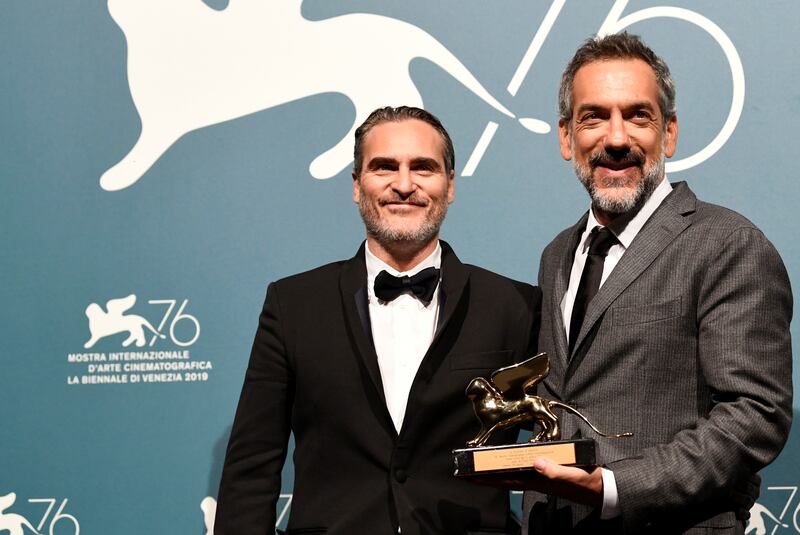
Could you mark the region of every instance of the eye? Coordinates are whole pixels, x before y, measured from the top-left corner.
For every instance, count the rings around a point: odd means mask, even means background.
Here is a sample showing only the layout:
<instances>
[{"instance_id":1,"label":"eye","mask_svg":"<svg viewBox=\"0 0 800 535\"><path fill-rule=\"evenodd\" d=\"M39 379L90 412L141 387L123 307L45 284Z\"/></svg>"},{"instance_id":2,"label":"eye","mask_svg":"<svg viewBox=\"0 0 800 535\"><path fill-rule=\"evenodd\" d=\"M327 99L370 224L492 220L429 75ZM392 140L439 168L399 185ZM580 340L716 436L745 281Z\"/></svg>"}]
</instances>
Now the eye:
<instances>
[{"instance_id":1,"label":"eye","mask_svg":"<svg viewBox=\"0 0 800 535\"><path fill-rule=\"evenodd\" d=\"M599 112L591 110L583 113L579 116L578 123L591 126L599 123L603 118Z\"/></svg>"},{"instance_id":2,"label":"eye","mask_svg":"<svg viewBox=\"0 0 800 535\"><path fill-rule=\"evenodd\" d=\"M379 174L387 174L396 171L398 167L398 163L397 162L387 158L382 158L378 159L376 158L369 163L368 169L372 172Z\"/></svg>"},{"instance_id":3,"label":"eye","mask_svg":"<svg viewBox=\"0 0 800 535\"><path fill-rule=\"evenodd\" d=\"M440 171L441 167L435 160L428 158L419 158L412 161L410 167L411 171L418 175L427 177Z\"/></svg>"},{"instance_id":4,"label":"eye","mask_svg":"<svg viewBox=\"0 0 800 535\"><path fill-rule=\"evenodd\" d=\"M632 117L632 121L639 123L651 122L653 119L653 115L648 111L643 109L641 110L637 110L633 112Z\"/></svg>"}]
</instances>

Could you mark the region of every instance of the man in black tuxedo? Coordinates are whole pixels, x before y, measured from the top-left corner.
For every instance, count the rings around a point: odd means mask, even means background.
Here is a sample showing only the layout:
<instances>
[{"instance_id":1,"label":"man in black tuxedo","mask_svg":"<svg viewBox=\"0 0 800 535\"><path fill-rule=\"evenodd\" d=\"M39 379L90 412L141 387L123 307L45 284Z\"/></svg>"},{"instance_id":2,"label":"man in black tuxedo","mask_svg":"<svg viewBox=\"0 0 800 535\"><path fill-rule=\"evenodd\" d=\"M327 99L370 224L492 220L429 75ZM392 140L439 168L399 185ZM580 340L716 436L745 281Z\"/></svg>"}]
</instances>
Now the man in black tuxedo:
<instances>
[{"instance_id":1,"label":"man in black tuxedo","mask_svg":"<svg viewBox=\"0 0 800 535\"><path fill-rule=\"evenodd\" d=\"M366 227L367 239L353 259L337 262L269 284L224 463L215 528L217 535L265 534L274 530L281 472L291 431L295 434L294 493L287 533L373 534L496 533L507 531L510 517L506 491L473 485L454 477L450 450L463 446L480 427L464 394L468 381L531 355L537 329L540 294L536 288L460 262L451 248L437 237L448 206L454 199L454 152L450 137L436 117L418 108L403 107L377 109L356 132L353 193ZM514 431L497 439L513 443Z\"/></svg>"}]
</instances>

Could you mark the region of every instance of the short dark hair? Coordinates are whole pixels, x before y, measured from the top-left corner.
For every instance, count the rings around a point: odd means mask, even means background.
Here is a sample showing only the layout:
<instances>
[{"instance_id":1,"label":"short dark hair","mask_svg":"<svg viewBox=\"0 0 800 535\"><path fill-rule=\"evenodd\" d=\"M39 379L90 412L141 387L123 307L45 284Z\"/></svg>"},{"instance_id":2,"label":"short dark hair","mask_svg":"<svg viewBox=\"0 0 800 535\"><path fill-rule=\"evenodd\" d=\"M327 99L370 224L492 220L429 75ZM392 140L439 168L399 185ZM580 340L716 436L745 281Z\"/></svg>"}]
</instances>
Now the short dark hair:
<instances>
[{"instance_id":1,"label":"short dark hair","mask_svg":"<svg viewBox=\"0 0 800 535\"><path fill-rule=\"evenodd\" d=\"M354 159L354 165L353 172L356 178L360 178L362 169L363 147L363 139L373 127L386 122L397 122L414 119L422 121L432 126L439 134L443 142L443 155L446 175L455 168L455 159L453 143L448 133L438 118L424 109L408 106L392 107L388 106L374 110L362 124L355 130Z\"/></svg>"},{"instance_id":2,"label":"short dark hair","mask_svg":"<svg viewBox=\"0 0 800 535\"><path fill-rule=\"evenodd\" d=\"M676 115L675 100L675 85L667 64L648 47L643 42L639 36L624 32L617 34L612 34L601 37L594 37L587 39L577 51L562 74L559 92L559 116L568 126L572 115L572 94L574 79L577 72L582 66L596 61L622 59L640 59L649 65L654 72L658 87L658 97L660 110L666 124L670 120Z\"/></svg>"}]
</instances>

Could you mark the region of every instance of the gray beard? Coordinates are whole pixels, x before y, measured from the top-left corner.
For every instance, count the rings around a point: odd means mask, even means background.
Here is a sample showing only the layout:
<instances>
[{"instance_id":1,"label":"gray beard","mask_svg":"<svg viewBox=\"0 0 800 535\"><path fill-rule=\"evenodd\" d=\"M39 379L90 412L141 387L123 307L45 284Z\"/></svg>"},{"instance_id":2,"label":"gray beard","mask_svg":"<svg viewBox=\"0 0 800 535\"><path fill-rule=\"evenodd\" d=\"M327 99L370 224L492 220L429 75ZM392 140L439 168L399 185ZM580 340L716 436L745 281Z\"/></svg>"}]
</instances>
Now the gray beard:
<instances>
[{"instance_id":1,"label":"gray beard","mask_svg":"<svg viewBox=\"0 0 800 535\"><path fill-rule=\"evenodd\" d=\"M640 208L647 200L656 188L664 174L665 166L663 151L660 159L642 169L642 178L638 183L636 189L621 197L614 197L608 196L596 187L592 178L592 167L584 166L573 160L573 168L578 178L589 194L592 201L593 206L607 213L614 214L624 214Z\"/></svg>"},{"instance_id":2,"label":"gray beard","mask_svg":"<svg viewBox=\"0 0 800 535\"><path fill-rule=\"evenodd\" d=\"M386 248L399 245L426 244L437 237L447 212L448 206L446 200L433 207L433 209L416 229L404 230L393 228L387 225L380 219L380 215L368 201L362 189L358 205L359 211L366 228L367 235L373 238L379 243Z\"/></svg>"}]
</instances>

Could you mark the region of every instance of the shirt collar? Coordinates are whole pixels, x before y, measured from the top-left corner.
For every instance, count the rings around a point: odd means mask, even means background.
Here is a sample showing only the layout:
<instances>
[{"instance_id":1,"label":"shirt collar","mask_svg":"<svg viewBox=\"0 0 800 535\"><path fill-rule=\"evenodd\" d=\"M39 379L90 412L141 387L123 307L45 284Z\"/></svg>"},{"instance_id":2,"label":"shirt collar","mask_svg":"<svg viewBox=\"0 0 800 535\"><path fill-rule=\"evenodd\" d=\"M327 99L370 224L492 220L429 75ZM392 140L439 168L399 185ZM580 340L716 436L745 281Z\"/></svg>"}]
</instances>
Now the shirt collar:
<instances>
[{"instance_id":1,"label":"shirt collar","mask_svg":"<svg viewBox=\"0 0 800 535\"><path fill-rule=\"evenodd\" d=\"M621 228L610 227L624 249L629 248L634 239L647 221L673 189L667 178L665 176L638 212L629 220L621 225ZM580 242L582 250L586 248L589 235L592 229L596 226L602 226L595 217L592 209L590 205L587 223Z\"/></svg>"},{"instance_id":2,"label":"shirt collar","mask_svg":"<svg viewBox=\"0 0 800 535\"><path fill-rule=\"evenodd\" d=\"M400 272L390 266L381 260L370 251L368 241L365 246L365 256L367 271L367 281L368 293L370 302L378 302L374 294L374 285L375 279L380 272L384 270L394 276L412 276L426 268L433 267L440 269L441 265L442 250L441 245L437 239L437 244L435 250L427 257L412 268L404 272Z\"/></svg>"}]
</instances>

